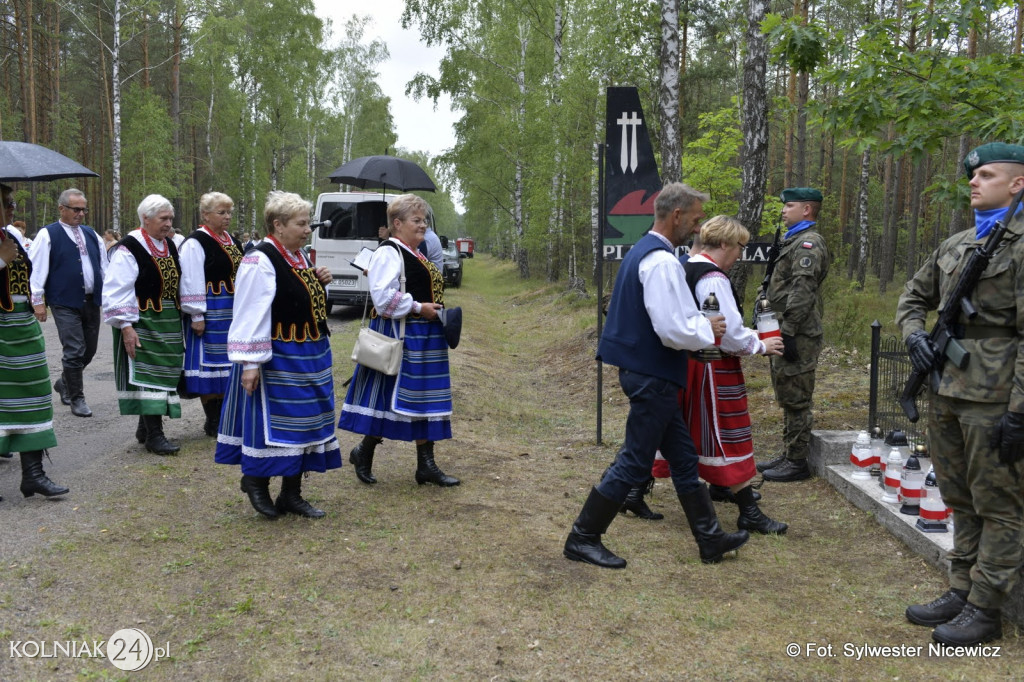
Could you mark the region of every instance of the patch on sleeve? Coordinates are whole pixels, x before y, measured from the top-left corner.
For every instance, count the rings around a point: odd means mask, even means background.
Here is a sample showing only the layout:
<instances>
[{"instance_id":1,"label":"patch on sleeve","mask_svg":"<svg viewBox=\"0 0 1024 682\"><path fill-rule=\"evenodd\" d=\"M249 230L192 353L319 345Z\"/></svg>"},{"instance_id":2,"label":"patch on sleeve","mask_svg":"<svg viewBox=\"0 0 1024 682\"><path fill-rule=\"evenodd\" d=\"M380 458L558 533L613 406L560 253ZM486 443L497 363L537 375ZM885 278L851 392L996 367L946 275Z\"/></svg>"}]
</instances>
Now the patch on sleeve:
<instances>
[{"instance_id":1,"label":"patch on sleeve","mask_svg":"<svg viewBox=\"0 0 1024 682\"><path fill-rule=\"evenodd\" d=\"M807 268L811 267L812 263L812 259L808 256L804 256L799 262L800 267Z\"/></svg>"},{"instance_id":2,"label":"patch on sleeve","mask_svg":"<svg viewBox=\"0 0 1024 682\"><path fill-rule=\"evenodd\" d=\"M813 243L808 241L804 241L803 243L802 241L801 247L806 249L810 249L814 248L814 244Z\"/></svg>"}]
</instances>

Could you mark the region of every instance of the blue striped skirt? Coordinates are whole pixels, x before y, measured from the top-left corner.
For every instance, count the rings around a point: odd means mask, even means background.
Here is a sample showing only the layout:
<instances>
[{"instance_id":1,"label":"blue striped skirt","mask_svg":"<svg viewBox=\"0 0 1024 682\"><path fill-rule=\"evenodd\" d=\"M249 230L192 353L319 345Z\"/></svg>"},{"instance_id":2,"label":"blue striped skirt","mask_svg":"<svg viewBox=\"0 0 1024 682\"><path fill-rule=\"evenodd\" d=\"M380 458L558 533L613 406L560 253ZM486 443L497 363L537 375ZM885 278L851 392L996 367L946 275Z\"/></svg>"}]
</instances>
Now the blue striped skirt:
<instances>
[{"instance_id":1,"label":"blue striped skirt","mask_svg":"<svg viewBox=\"0 0 1024 682\"><path fill-rule=\"evenodd\" d=\"M344 402L338 427L349 432L402 441L424 440L437 441L451 438L452 399L447 346L441 322L407 317L402 365L398 376L392 377L357 364ZM378 317L371 320L370 327L383 334L397 335L398 321Z\"/></svg>"},{"instance_id":2,"label":"blue striped skirt","mask_svg":"<svg viewBox=\"0 0 1024 682\"><path fill-rule=\"evenodd\" d=\"M297 342L273 341L273 358L260 367L260 380L256 390L250 396L241 385L242 365L237 363L233 365L223 406L215 456L216 463L241 465L243 474L262 477L295 475L307 471L323 471L341 467L340 449L333 430L335 417L331 352L327 336L315 341Z\"/></svg>"},{"instance_id":3,"label":"blue striped skirt","mask_svg":"<svg viewBox=\"0 0 1024 682\"><path fill-rule=\"evenodd\" d=\"M186 315L183 322L185 337L184 371L186 388L189 393L197 395L222 395L226 393L232 365L227 356L227 335L232 320L233 294L228 293L214 294L207 291L207 311L205 315L205 329L202 336L198 336L192 331L190 317Z\"/></svg>"}]
</instances>

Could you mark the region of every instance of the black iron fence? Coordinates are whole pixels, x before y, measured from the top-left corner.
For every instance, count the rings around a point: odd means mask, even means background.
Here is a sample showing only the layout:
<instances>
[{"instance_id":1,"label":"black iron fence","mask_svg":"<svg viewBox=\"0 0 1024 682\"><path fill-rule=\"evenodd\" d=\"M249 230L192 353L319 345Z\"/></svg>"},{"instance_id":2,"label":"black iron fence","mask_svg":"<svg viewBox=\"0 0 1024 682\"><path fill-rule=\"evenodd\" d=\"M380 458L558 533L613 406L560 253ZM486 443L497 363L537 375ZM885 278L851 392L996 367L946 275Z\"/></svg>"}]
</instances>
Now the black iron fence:
<instances>
[{"instance_id":1,"label":"black iron fence","mask_svg":"<svg viewBox=\"0 0 1024 682\"><path fill-rule=\"evenodd\" d=\"M909 421L900 406L898 400L911 371L911 365L906 348L901 338L893 334L883 336L881 323L876 320L872 325L871 346L871 365L868 428L880 427L884 435L896 429L904 431L912 442L923 442L925 421L923 417L928 411L927 392L923 392L917 399L918 410L922 417L916 424Z\"/></svg>"}]
</instances>

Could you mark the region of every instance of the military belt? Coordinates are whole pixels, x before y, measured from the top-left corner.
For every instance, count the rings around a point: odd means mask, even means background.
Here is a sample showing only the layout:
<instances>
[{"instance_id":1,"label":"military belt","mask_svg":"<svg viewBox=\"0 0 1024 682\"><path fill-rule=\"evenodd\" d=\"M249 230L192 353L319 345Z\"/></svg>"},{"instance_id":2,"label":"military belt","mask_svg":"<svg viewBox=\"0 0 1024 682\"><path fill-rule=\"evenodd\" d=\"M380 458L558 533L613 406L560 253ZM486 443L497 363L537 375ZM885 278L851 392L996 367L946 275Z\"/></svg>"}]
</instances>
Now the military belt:
<instances>
[{"instance_id":1,"label":"military belt","mask_svg":"<svg viewBox=\"0 0 1024 682\"><path fill-rule=\"evenodd\" d=\"M956 338L978 340L997 338L1013 338L1017 336L1016 329L1011 327L999 326L967 325L956 325Z\"/></svg>"}]
</instances>

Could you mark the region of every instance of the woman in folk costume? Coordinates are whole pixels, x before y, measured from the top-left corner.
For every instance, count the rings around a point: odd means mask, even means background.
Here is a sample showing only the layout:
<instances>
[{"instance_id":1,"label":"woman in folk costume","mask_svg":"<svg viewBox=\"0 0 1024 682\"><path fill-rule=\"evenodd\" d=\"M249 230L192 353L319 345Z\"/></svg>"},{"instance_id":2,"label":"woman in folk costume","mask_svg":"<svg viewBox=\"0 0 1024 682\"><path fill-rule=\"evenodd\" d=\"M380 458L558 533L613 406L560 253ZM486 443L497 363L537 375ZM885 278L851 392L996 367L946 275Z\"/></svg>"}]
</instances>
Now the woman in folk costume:
<instances>
[{"instance_id":1,"label":"woman in folk costume","mask_svg":"<svg viewBox=\"0 0 1024 682\"><path fill-rule=\"evenodd\" d=\"M204 432L209 436L217 436L223 397L227 389L231 366L227 351L227 337L232 318L236 273L242 257L241 243L234 239L228 231L233 211L233 200L227 195L211 191L200 198L201 225L183 242L180 252L182 274L180 291L182 312L184 317L185 349L184 367L185 389L189 394L200 396L205 415Z\"/></svg>"},{"instance_id":2,"label":"woman in folk costume","mask_svg":"<svg viewBox=\"0 0 1024 682\"><path fill-rule=\"evenodd\" d=\"M313 519L326 515L301 497L301 482L303 473L339 468L342 460L334 431L335 410L332 359L326 320L326 285L333 278L326 267L314 268L301 249L310 234L310 203L294 193L271 191L264 209L267 238L243 256L235 281L235 314L227 335L227 355L233 364L222 414L215 457L216 463L241 465L241 486L255 510L271 520L288 512ZM270 500L269 481L272 476L282 476L281 492L275 503Z\"/></svg>"},{"instance_id":3,"label":"woman in folk costume","mask_svg":"<svg viewBox=\"0 0 1024 682\"><path fill-rule=\"evenodd\" d=\"M433 442L451 438L452 402L447 343L439 313L443 306L444 283L441 272L417 250L426 233L429 207L421 197L408 194L397 197L388 207L388 219L392 236L376 249L368 268L369 288L374 307L370 328L385 335L399 336L401 318L405 318L405 332L402 364L398 376L388 376L357 363L342 410L338 428L365 435L349 455L360 481L367 484L377 483L372 471L374 449L384 438L415 442L417 453L415 479L418 484L431 483L444 487L459 485L460 480L440 470L434 461ZM404 271L405 293L401 281Z\"/></svg>"},{"instance_id":4,"label":"woman in folk costume","mask_svg":"<svg viewBox=\"0 0 1024 682\"><path fill-rule=\"evenodd\" d=\"M740 512L737 528L764 534L784 534L788 526L765 515L758 506L751 483L756 474L746 391L740 357L756 354L781 356L783 344L780 337L771 337L762 341L755 330L744 327L742 314L727 273L741 256L749 238L749 232L738 220L725 216L714 216L701 227L702 250L685 263L687 280L697 302L701 303L714 294L726 319L726 332L719 343L723 358L709 362L690 361L687 388L683 396L683 413L699 455L698 466L700 477L710 484L728 487L735 496Z\"/></svg>"},{"instance_id":5,"label":"woman in folk costume","mask_svg":"<svg viewBox=\"0 0 1024 682\"><path fill-rule=\"evenodd\" d=\"M115 384L117 389L119 408L121 415L140 415L135 438L151 452L160 456L175 454L181 448L164 437L162 417L180 418L181 408L177 388L182 369L184 348L182 334L179 298L180 267L177 250L172 241L174 208L164 196L153 194L143 199L137 209L141 226L124 237L112 251L104 280L102 309L104 322L113 327Z\"/></svg>"},{"instance_id":6,"label":"woman in folk costume","mask_svg":"<svg viewBox=\"0 0 1024 682\"><path fill-rule=\"evenodd\" d=\"M11 457L14 452L20 452L22 475L20 490L26 498L37 493L47 497L67 494L70 489L56 484L47 477L43 469L42 460L47 448L54 447L57 443L52 426L53 413L47 360L43 334L30 302L30 285L31 263L21 241L4 227L0 228L0 378L0 457ZM0 183L0 226L8 224L7 207L10 203L11 188Z\"/></svg>"}]
</instances>

